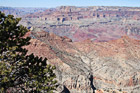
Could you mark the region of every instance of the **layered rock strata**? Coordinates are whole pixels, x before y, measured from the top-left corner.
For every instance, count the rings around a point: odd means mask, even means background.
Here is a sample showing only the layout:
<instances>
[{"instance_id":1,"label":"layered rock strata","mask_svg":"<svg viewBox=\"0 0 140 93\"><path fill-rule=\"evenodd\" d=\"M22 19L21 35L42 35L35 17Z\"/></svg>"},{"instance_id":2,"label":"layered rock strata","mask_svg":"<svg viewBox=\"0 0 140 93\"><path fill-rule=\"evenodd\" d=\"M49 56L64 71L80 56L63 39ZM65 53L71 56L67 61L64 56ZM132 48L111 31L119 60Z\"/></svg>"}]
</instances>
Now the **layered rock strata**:
<instances>
[{"instance_id":1,"label":"layered rock strata","mask_svg":"<svg viewBox=\"0 0 140 93\"><path fill-rule=\"evenodd\" d=\"M47 57L49 63L56 66L56 72L57 78L59 82L63 87L61 91L63 93L92 93L96 90L97 93L103 91L107 93L110 91L115 91L127 93L139 93L140 89L140 60L139 62L140 56L140 42L139 40L135 40L127 36L124 36L119 39L106 42L94 42L90 40L86 40L82 42L71 42L71 40L65 37L60 37L55 35L51 33L50 34L45 32L39 32L37 33L32 33L32 35L30 35L37 39L32 39L30 45L25 47L29 50L28 53L33 53L38 56L43 57Z\"/></svg>"},{"instance_id":2,"label":"layered rock strata","mask_svg":"<svg viewBox=\"0 0 140 93\"><path fill-rule=\"evenodd\" d=\"M140 8L138 7L95 7L97 6L89 7L82 7L66 6L62 6L62 7L47 9L47 10L43 12L39 12L27 15L28 16L23 17L21 24L22 24L28 27L28 28L32 27L34 28L33 31L39 31L37 30L43 31L41 30L48 32L52 32L60 36L66 36L70 38L74 41L82 41L88 39L92 39L92 41L105 41L117 39L126 34L130 36L131 37L138 39L140 38L140 26L139 28L140 22Z\"/></svg>"},{"instance_id":3,"label":"layered rock strata","mask_svg":"<svg viewBox=\"0 0 140 93\"><path fill-rule=\"evenodd\" d=\"M117 39L126 34L133 38L138 39L140 39L140 12L140 8L138 7L117 7L97 6L85 7L65 6L61 6L61 7L45 9L46 8L18 8L4 7L0 7L0 11L4 12L7 14L12 14L16 16L17 17L22 17L22 21L19 23L30 29L31 27L34 32L37 31L44 31L54 33L60 36L66 36L72 39L72 41L82 41L88 39L92 39L92 41L107 41Z\"/></svg>"}]
</instances>

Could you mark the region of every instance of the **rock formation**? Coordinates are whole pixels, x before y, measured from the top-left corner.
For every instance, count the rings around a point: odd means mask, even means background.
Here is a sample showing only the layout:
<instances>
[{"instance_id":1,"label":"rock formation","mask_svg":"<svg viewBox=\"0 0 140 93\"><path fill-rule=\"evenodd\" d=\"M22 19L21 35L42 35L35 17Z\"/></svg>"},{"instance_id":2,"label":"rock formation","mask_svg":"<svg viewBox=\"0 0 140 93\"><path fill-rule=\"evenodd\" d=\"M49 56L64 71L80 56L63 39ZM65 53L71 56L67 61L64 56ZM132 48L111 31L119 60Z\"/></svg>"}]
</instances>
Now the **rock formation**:
<instances>
[{"instance_id":1,"label":"rock formation","mask_svg":"<svg viewBox=\"0 0 140 93\"><path fill-rule=\"evenodd\" d=\"M131 93L129 92L138 93L140 90L140 60L139 62L140 56L140 41L138 40L133 39L127 36L124 36L119 39L106 42L94 42L90 40L86 40L81 42L71 42L71 40L67 38L57 36L51 33L52 34L50 34L46 32L40 32L36 33L32 32L31 34L35 36L36 38L37 39L32 39L30 45L25 47L29 50L28 53L33 53L41 57L47 57L49 63L56 66L56 72L57 78L60 84L64 86L63 87L62 89L66 89L62 92L64 93L68 93L67 90L71 93L93 93L96 89L96 93L105 93L111 92L109 93L114 93L113 91L119 92L122 93Z\"/></svg>"},{"instance_id":2,"label":"rock formation","mask_svg":"<svg viewBox=\"0 0 140 93\"><path fill-rule=\"evenodd\" d=\"M35 28L34 31L35 31L42 30L47 32L51 32L56 34L60 36L67 36L67 37L72 39L72 41L82 41L88 39L92 39L92 41L105 41L117 39L126 34L133 38L140 39L140 26L139 28L140 22L139 23L140 17L140 8L138 7L92 7L81 7L67 6L63 6L61 7L60 7L52 9L48 9L42 12L38 12L24 16L21 23L29 28L32 27L37 28L37 30Z\"/></svg>"},{"instance_id":3,"label":"rock formation","mask_svg":"<svg viewBox=\"0 0 140 93\"><path fill-rule=\"evenodd\" d=\"M140 39L140 26L139 28L140 22L140 8L138 7L112 7L98 6L84 7L66 6L62 6L60 7L47 9L43 8L18 8L4 7L0 7L0 11L4 12L7 14L13 14L17 17L22 17L22 21L19 23L29 28L34 28L34 31L44 31L54 33L60 36L66 36L74 41L82 41L87 39L91 39L93 41L105 41L117 39L126 34L136 39Z\"/></svg>"},{"instance_id":4,"label":"rock formation","mask_svg":"<svg viewBox=\"0 0 140 93\"><path fill-rule=\"evenodd\" d=\"M97 6L89 7L83 7L67 6L63 6L53 9L49 9L41 13L40 12L38 13L31 14L26 16L28 19L28 17L37 18L44 19L42 20L59 21L61 22L66 21L77 20L91 18L105 18L118 17L133 18L135 19L140 18L140 16L138 16L140 13L140 8L136 7L133 8L129 7L106 7L102 6L98 7L99 6L95 7Z\"/></svg>"}]
</instances>

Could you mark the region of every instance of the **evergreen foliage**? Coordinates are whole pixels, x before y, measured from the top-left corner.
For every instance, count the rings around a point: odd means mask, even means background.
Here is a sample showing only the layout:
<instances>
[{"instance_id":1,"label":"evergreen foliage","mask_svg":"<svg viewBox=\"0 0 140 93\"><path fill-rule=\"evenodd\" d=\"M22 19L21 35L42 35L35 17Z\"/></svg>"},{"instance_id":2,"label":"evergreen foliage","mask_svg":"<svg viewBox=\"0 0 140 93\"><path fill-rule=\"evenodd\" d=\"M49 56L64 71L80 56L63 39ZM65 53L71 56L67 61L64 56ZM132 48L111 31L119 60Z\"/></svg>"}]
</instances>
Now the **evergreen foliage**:
<instances>
[{"instance_id":1,"label":"evergreen foliage","mask_svg":"<svg viewBox=\"0 0 140 93\"><path fill-rule=\"evenodd\" d=\"M56 80L54 80L56 76L55 75L53 71L56 68L53 66L49 65L46 63L47 59L43 59L38 57L35 57L32 53L31 55L27 55L27 51L23 46L29 45L29 42L30 38L28 37L25 38L24 35L29 31L23 26L18 24L21 19L19 18L14 18L14 16L12 15L7 15L7 16L3 13L0 12L0 89L2 92L6 92L10 91L15 92L52 92L56 87Z\"/></svg>"}]
</instances>

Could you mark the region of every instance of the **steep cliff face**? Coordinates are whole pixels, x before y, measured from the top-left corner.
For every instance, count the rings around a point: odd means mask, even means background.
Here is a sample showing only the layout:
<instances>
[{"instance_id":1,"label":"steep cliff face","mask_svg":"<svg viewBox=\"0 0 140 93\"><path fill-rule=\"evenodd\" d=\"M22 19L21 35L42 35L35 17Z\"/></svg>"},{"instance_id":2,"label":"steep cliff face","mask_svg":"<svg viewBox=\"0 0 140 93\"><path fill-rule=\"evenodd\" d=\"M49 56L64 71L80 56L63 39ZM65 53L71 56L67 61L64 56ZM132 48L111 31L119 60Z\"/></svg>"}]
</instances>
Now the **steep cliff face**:
<instances>
[{"instance_id":1,"label":"steep cliff face","mask_svg":"<svg viewBox=\"0 0 140 93\"><path fill-rule=\"evenodd\" d=\"M134 38L139 39L140 35L140 27L139 29L140 21L139 23L140 17L140 8L136 7L100 7L81 7L67 6L64 6L60 7L52 9L47 9L47 10L43 12L39 12L27 15L28 16L23 17L21 24L22 24L30 28L30 27L34 27L33 31L43 30L44 31L48 32L52 32L60 36L66 36L70 38L74 41L82 41L88 39L92 39L92 41L106 41L116 39L126 34Z\"/></svg>"},{"instance_id":2,"label":"steep cliff face","mask_svg":"<svg viewBox=\"0 0 140 93\"><path fill-rule=\"evenodd\" d=\"M57 78L62 86L64 87L59 89L59 91L65 90L62 92L66 91L72 93L92 93L95 89L97 93L116 91L120 92L122 91L130 93L131 92L138 93L139 90L140 92L140 60L139 62L140 56L140 42L139 40L135 40L127 36L124 36L119 39L115 40L112 40L108 42L93 42L90 40L86 40L82 42L71 42L71 40L65 37L60 37L55 35L51 33L51 34L45 32L41 32L39 33L32 33L36 39L32 39L30 45L25 47L29 50L28 53L34 53L39 56L48 58L48 62L56 66L56 72Z\"/></svg>"},{"instance_id":3,"label":"steep cliff face","mask_svg":"<svg viewBox=\"0 0 140 93\"><path fill-rule=\"evenodd\" d=\"M32 14L27 15L26 18L30 17L31 18L40 18L47 21L47 20L63 22L65 21L76 20L91 18L103 18L120 17L124 17L138 19L140 16L139 17L140 8L138 7L112 7L98 6L84 7L68 6L60 6L62 7L58 7L53 9L52 8L40 13L40 12Z\"/></svg>"}]
</instances>

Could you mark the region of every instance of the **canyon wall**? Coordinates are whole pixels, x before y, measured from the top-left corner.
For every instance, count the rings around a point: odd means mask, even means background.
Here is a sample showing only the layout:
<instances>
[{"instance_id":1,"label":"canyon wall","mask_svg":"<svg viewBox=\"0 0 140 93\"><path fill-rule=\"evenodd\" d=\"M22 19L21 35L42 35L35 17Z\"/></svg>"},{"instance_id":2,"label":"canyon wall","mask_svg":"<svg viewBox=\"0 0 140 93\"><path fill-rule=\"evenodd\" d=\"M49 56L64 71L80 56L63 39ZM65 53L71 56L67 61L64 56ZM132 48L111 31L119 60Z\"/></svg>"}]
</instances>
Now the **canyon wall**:
<instances>
[{"instance_id":1,"label":"canyon wall","mask_svg":"<svg viewBox=\"0 0 140 93\"><path fill-rule=\"evenodd\" d=\"M0 7L0 11L4 12L7 14L12 14L16 16L17 17L22 17L22 21L19 23L30 29L31 27L33 31L42 31L51 32L56 34L60 36L65 36L69 37L73 41L82 41L87 39L91 39L93 41L105 41L117 39L124 35L128 35L133 38L138 39L140 39L140 12L140 8L138 7L117 7L97 6L85 7L65 6L61 6L61 7L45 9L46 8L16 8L4 7Z\"/></svg>"},{"instance_id":2,"label":"canyon wall","mask_svg":"<svg viewBox=\"0 0 140 93\"><path fill-rule=\"evenodd\" d=\"M93 41L105 41L117 39L124 35L128 35L133 38L138 39L140 39L140 13L140 8L138 7L91 7L82 7L67 6L63 6L55 8L51 9L48 9L42 12L38 12L24 16L21 23L29 28L34 28L33 31L42 31L51 32L56 34L60 36L66 36L72 39L72 41L82 41L87 39L91 39Z\"/></svg>"},{"instance_id":3,"label":"canyon wall","mask_svg":"<svg viewBox=\"0 0 140 93\"><path fill-rule=\"evenodd\" d=\"M106 93L110 92L112 93L116 92L125 93L139 93L140 89L140 56L140 41L138 40L133 39L127 36L124 36L119 39L106 42L94 42L90 40L86 40L82 42L73 42L69 39L66 37L59 37L52 33L42 32L34 33L33 31L30 36L37 38L31 40L31 44L25 47L29 50L27 54L33 53L38 56L43 57L47 57L49 63L56 66L56 72L57 78L60 84L59 89L58 87L59 93L93 93L93 91L97 93Z\"/></svg>"}]
</instances>

